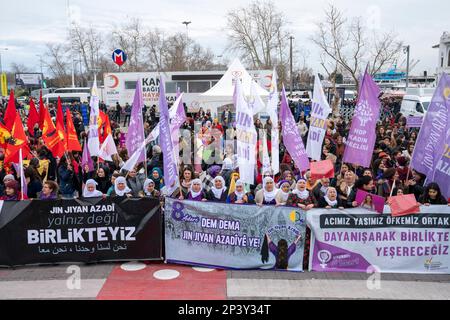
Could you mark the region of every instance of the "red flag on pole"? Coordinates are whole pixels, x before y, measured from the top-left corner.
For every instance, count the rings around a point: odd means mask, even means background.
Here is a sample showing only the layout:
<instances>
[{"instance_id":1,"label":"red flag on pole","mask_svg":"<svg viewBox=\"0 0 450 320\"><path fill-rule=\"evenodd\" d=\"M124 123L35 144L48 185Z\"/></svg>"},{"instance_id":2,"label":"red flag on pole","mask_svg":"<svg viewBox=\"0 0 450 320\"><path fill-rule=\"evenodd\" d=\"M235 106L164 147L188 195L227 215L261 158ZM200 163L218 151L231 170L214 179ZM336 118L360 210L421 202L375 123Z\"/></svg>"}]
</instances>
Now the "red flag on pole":
<instances>
[{"instance_id":1,"label":"red flag on pole","mask_svg":"<svg viewBox=\"0 0 450 320\"><path fill-rule=\"evenodd\" d=\"M43 100L42 95L42 91L40 92L39 109L39 126L42 131L43 131L44 125L45 114L46 114L45 110L46 110Z\"/></svg>"},{"instance_id":2,"label":"red flag on pole","mask_svg":"<svg viewBox=\"0 0 450 320\"><path fill-rule=\"evenodd\" d=\"M76 130L74 126L71 113L69 109L66 109L66 122L67 136L66 143L67 141L66 147L67 151L77 151L81 152L82 150L77 134Z\"/></svg>"},{"instance_id":3,"label":"red flag on pole","mask_svg":"<svg viewBox=\"0 0 450 320\"><path fill-rule=\"evenodd\" d=\"M15 121L16 113L16 107L15 103L14 90L11 89L10 93L10 97L8 103L4 116L4 122L6 127L10 132L12 129Z\"/></svg>"},{"instance_id":4,"label":"red flag on pole","mask_svg":"<svg viewBox=\"0 0 450 320\"><path fill-rule=\"evenodd\" d=\"M28 145L27 137L25 133L21 119L18 113L16 111L16 116L14 121L10 139L9 138L6 145L5 156L5 164L10 162L17 163L19 162L19 150L22 149L24 157L29 157L30 151Z\"/></svg>"},{"instance_id":5,"label":"red flag on pole","mask_svg":"<svg viewBox=\"0 0 450 320\"><path fill-rule=\"evenodd\" d=\"M101 144L105 141L109 134L112 134L112 131L109 116L105 113L102 111L100 111L98 119L98 126L99 140Z\"/></svg>"},{"instance_id":6,"label":"red flag on pole","mask_svg":"<svg viewBox=\"0 0 450 320\"><path fill-rule=\"evenodd\" d=\"M63 148L60 148L59 147L60 138L55 126L52 121L48 111L45 107L43 108L44 114L43 133L42 137L47 147L52 153L56 157L61 157L64 152L64 144L62 144ZM62 149L62 154L60 153L61 151L60 149Z\"/></svg>"},{"instance_id":7,"label":"red flag on pole","mask_svg":"<svg viewBox=\"0 0 450 320\"><path fill-rule=\"evenodd\" d=\"M34 136L34 126L39 123L40 118L38 113L34 102L32 98L30 101L30 108L28 116L27 125L29 134L32 136Z\"/></svg>"}]
</instances>

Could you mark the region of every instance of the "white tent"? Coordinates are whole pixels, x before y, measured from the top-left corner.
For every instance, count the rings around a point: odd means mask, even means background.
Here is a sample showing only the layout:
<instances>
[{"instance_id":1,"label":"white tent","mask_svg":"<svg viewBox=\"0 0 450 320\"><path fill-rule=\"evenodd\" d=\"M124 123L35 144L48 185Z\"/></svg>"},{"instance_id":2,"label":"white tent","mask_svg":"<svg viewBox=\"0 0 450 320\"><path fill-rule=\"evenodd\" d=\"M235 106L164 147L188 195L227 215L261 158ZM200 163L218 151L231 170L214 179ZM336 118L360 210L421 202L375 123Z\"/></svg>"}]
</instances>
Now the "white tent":
<instances>
[{"instance_id":1,"label":"white tent","mask_svg":"<svg viewBox=\"0 0 450 320\"><path fill-rule=\"evenodd\" d=\"M204 110L211 109L212 113L217 114L217 108L226 105L233 104L233 96L235 88L235 79L237 78L241 79L243 92L246 97L251 97L251 91L252 81L257 93L266 103L269 95L269 92L264 89L258 84L257 84L246 70L238 59L235 59L229 67L227 71L216 85L206 92L200 95L199 100L200 105Z\"/></svg>"}]
</instances>

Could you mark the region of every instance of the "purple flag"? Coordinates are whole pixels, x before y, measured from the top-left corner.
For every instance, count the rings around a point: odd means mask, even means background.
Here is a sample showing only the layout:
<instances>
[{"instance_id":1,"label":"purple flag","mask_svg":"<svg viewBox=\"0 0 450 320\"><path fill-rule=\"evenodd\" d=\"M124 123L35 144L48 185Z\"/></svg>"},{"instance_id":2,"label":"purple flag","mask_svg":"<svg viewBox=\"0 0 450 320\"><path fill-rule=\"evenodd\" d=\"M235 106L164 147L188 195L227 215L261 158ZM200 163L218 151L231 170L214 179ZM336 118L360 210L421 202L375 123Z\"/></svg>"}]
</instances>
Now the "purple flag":
<instances>
[{"instance_id":1,"label":"purple flag","mask_svg":"<svg viewBox=\"0 0 450 320\"><path fill-rule=\"evenodd\" d=\"M282 135L284 144L295 164L299 168L302 173L308 170L310 166L309 160L302 140L300 134L299 130L295 122L295 120L291 112L287 101L286 94L284 86L283 85L282 93L282 97L280 111L280 117L282 125Z\"/></svg>"},{"instance_id":2,"label":"purple flag","mask_svg":"<svg viewBox=\"0 0 450 320\"><path fill-rule=\"evenodd\" d=\"M132 155L135 151L139 149L145 139L145 136L143 124L143 114L142 112L144 104L142 92L142 87L141 82L142 81L138 80L136 86L135 94L131 112L130 123L127 134L126 139L126 146L129 155ZM138 159L138 163L144 162L146 157L144 149Z\"/></svg>"},{"instance_id":3,"label":"purple flag","mask_svg":"<svg viewBox=\"0 0 450 320\"><path fill-rule=\"evenodd\" d=\"M343 158L343 163L350 163L363 166L364 167L369 167L371 163L376 137L376 125L379 118L380 108L381 104L379 99L380 89L366 70L361 83L358 102L354 113L350 132L346 142L346 146Z\"/></svg>"},{"instance_id":4,"label":"purple flag","mask_svg":"<svg viewBox=\"0 0 450 320\"><path fill-rule=\"evenodd\" d=\"M173 145L171 135L169 120L169 111L165 94L165 84L163 76L161 76L160 81L160 94L159 98L160 118L160 142L163 155L164 173L165 186L171 187L176 181L177 179L177 166L175 161L175 157L173 149Z\"/></svg>"},{"instance_id":5,"label":"purple flag","mask_svg":"<svg viewBox=\"0 0 450 320\"><path fill-rule=\"evenodd\" d=\"M86 166L87 164L89 168L89 172L91 172L95 170L93 161L89 151L88 144L85 139L84 145L81 164L84 171L85 164Z\"/></svg>"},{"instance_id":6,"label":"purple flag","mask_svg":"<svg viewBox=\"0 0 450 320\"><path fill-rule=\"evenodd\" d=\"M443 74L430 104L417 139L411 162L411 166L416 170L424 174L430 179L433 177L434 171L444 151L446 140L448 144L448 134L450 114L449 115L450 104L449 100L450 96L450 76Z\"/></svg>"},{"instance_id":7,"label":"purple flag","mask_svg":"<svg viewBox=\"0 0 450 320\"><path fill-rule=\"evenodd\" d=\"M23 159L22 148L19 151L19 171L16 171L19 173L20 177L20 180L22 199L20 200L24 200L24 196L27 195L27 184L24 171Z\"/></svg>"}]
</instances>

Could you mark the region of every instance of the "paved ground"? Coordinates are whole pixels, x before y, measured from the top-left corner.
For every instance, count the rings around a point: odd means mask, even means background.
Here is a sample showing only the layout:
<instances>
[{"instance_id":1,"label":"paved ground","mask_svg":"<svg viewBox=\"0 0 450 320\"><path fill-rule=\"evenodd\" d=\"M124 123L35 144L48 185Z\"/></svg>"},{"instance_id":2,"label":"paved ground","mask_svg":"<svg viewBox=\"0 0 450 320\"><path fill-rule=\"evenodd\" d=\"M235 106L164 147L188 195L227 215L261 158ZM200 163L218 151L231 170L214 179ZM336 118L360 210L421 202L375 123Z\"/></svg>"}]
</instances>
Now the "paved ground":
<instances>
[{"instance_id":1,"label":"paved ground","mask_svg":"<svg viewBox=\"0 0 450 320\"><path fill-rule=\"evenodd\" d=\"M128 300L132 299L167 300L218 300L313 299L422 299L426 300L441 299L450 300L450 275L422 275L382 274L380 281L376 276L356 273L299 273L264 271L222 271L156 263L129 263L127 264L106 264L80 265L74 268L68 265L32 267L13 269L0 269L0 299L69 299Z\"/></svg>"}]
</instances>

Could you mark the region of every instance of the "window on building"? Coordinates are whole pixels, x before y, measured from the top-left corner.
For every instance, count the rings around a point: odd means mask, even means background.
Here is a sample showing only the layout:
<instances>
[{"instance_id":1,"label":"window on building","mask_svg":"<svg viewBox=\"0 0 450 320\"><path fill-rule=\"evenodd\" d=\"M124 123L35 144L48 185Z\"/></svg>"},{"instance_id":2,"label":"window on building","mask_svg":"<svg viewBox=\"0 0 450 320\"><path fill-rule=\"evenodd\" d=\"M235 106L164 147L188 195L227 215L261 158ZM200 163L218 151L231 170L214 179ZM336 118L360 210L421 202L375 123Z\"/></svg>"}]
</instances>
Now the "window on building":
<instances>
[{"instance_id":1,"label":"window on building","mask_svg":"<svg viewBox=\"0 0 450 320\"><path fill-rule=\"evenodd\" d=\"M210 84L212 84L208 81L203 81L201 82L189 82L189 93L203 93L209 90L210 88Z\"/></svg>"},{"instance_id":2,"label":"window on building","mask_svg":"<svg viewBox=\"0 0 450 320\"><path fill-rule=\"evenodd\" d=\"M128 90L135 90L136 88L136 81L125 81L125 89Z\"/></svg>"}]
</instances>

